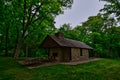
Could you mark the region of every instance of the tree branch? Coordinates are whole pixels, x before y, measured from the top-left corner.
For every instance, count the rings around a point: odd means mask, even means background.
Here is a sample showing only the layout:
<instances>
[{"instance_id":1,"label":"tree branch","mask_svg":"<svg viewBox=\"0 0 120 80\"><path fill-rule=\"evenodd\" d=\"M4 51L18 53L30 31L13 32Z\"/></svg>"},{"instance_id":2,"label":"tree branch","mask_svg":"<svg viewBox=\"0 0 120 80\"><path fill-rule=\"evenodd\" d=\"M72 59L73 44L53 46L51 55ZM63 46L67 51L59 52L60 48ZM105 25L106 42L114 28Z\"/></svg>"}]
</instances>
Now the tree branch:
<instances>
[{"instance_id":1,"label":"tree branch","mask_svg":"<svg viewBox=\"0 0 120 80\"><path fill-rule=\"evenodd\" d=\"M43 14L41 18L41 16L34 20L32 23L34 23L43 17ZM43 13L46 14L46 15L51 12L47 11ZM44 17L45 19L45 16Z\"/></svg>"},{"instance_id":2,"label":"tree branch","mask_svg":"<svg viewBox=\"0 0 120 80\"><path fill-rule=\"evenodd\" d=\"M31 21L31 23L33 19L39 10L43 5L45 3L41 3L35 10L36 10L34 14L32 16Z\"/></svg>"},{"instance_id":3,"label":"tree branch","mask_svg":"<svg viewBox=\"0 0 120 80\"><path fill-rule=\"evenodd\" d=\"M28 16L26 26L27 28L31 23L30 19L31 19L32 8L32 4L31 4L28 10Z\"/></svg>"},{"instance_id":4,"label":"tree branch","mask_svg":"<svg viewBox=\"0 0 120 80\"><path fill-rule=\"evenodd\" d=\"M37 29L35 29L31 31L30 30L29 34L28 34L23 38L25 39L33 32ZM45 19L46 18L42 18L42 19L39 24L39 27Z\"/></svg>"},{"instance_id":5,"label":"tree branch","mask_svg":"<svg viewBox=\"0 0 120 80\"><path fill-rule=\"evenodd\" d=\"M23 13L24 11L23 20L23 31L25 31L25 22L26 10L26 0L24 0L24 3L23 8L24 6Z\"/></svg>"}]
</instances>

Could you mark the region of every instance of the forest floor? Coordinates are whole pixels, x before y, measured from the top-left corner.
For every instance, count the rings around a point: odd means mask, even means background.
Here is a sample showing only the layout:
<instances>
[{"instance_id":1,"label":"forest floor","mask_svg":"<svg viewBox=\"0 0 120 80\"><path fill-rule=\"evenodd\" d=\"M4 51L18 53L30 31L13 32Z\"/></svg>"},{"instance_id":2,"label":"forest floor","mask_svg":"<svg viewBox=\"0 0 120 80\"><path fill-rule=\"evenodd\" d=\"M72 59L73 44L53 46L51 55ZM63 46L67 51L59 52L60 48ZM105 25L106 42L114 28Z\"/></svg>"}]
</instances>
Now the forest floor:
<instances>
[{"instance_id":1,"label":"forest floor","mask_svg":"<svg viewBox=\"0 0 120 80\"><path fill-rule=\"evenodd\" d=\"M120 59L102 59L95 61L79 64L73 65L57 64L49 66L44 66L36 68L30 69L25 66L24 66L20 64L15 60L12 58L8 58L0 57L0 80L120 80Z\"/></svg>"}]
</instances>

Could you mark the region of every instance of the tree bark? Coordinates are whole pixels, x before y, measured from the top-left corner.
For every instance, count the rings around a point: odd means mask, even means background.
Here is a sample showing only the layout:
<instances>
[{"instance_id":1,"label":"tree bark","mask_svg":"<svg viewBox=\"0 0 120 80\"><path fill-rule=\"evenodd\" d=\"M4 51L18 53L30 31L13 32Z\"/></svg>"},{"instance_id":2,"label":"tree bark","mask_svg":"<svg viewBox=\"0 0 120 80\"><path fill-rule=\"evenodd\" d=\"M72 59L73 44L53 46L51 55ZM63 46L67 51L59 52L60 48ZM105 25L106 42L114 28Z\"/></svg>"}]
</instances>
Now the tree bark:
<instances>
[{"instance_id":1,"label":"tree bark","mask_svg":"<svg viewBox=\"0 0 120 80\"><path fill-rule=\"evenodd\" d=\"M20 51L21 46L24 39L25 33L23 30L22 36L21 36L19 41L15 49L14 56L15 60L16 59L19 57Z\"/></svg>"},{"instance_id":2,"label":"tree bark","mask_svg":"<svg viewBox=\"0 0 120 80\"><path fill-rule=\"evenodd\" d=\"M28 57L28 53L29 45L26 45L26 56L25 54L26 58Z\"/></svg>"}]
</instances>

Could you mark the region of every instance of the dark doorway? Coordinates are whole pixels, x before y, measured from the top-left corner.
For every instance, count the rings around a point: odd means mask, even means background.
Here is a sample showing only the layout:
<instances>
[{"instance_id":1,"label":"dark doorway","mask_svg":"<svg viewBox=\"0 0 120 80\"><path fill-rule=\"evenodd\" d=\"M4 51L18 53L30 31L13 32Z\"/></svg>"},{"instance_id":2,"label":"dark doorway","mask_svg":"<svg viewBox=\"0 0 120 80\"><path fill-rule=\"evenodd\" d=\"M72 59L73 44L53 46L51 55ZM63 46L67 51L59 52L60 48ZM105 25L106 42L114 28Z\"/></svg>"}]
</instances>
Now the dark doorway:
<instances>
[{"instance_id":1,"label":"dark doorway","mask_svg":"<svg viewBox=\"0 0 120 80\"><path fill-rule=\"evenodd\" d=\"M82 47L80 50L80 56L83 56Z\"/></svg>"},{"instance_id":2,"label":"dark doorway","mask_svg":"<svg viewBox=\"0 0 120 80\"><path fill-rule=\"evenodd\" d=\"M56 60L56 57L58 57L58 53L53 53L52 55L54 60Z\"/></svg>"},{"instance_id":3,"label":"dark doorway","mask_svg":"<svg viewBox=\"0 0 120 80\"><path fill-rule=\"evenodd\" d=\"M71 47L70 50L70 60L72 60L71 55Z\"/></svg>"}]
</instances>

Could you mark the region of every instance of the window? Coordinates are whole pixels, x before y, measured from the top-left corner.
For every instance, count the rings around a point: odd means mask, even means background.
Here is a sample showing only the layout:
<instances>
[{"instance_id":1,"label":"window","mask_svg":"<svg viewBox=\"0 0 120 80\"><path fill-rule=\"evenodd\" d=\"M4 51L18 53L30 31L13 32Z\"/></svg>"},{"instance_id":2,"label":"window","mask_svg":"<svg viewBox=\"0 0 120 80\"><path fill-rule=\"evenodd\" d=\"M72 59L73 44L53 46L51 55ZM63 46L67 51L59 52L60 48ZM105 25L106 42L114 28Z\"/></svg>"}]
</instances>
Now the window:
<instances>
[{"instance_id":1,"label":"window","mask_svg":"<svg viewBox=\"0 0 120 80\"><path fill-rule=\"evenodd\" d=\"M59 55L57 53L53 53L53 56L56 57Z\"/></svg>"},{"instance_id":2,"label":"window","mask_svg":"<svg viewBox=\"0 0 120 80\"><path fill-rule=\"evenodd\" d=\"M80 49L80 56L83 56L82 49Z\"/></svg>"}]
</instances>

